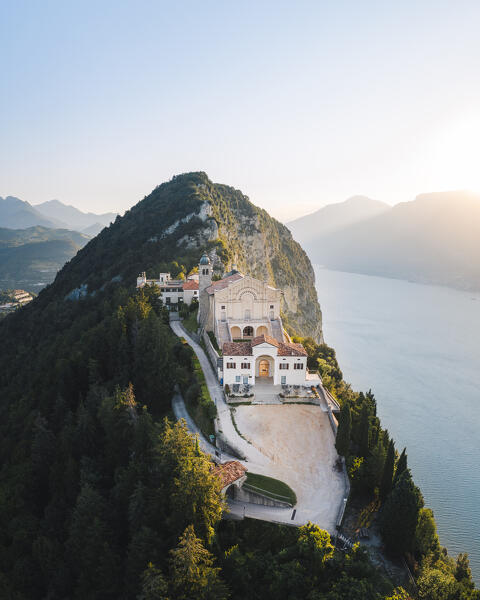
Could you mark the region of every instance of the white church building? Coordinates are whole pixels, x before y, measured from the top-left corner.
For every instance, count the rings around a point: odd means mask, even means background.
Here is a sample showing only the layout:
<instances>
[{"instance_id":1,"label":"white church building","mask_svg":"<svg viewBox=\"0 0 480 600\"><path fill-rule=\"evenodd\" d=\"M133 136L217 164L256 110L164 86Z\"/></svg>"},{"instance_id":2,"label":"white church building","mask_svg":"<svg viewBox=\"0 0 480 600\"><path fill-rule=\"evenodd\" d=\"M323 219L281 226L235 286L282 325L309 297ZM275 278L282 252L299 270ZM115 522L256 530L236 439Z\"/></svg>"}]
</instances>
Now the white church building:
<instances>
[{"instance_id":1,"label":"white church building","mask_svg":"<svg viewBox=\"0 0 480 600\"><path fill-rule=\"evenodd\" d=\"M265 282L243 274L235 268L218 281L212 281L212 265L209 257L204 253L199 264L199 310L198 315L199 327L208 332L213 332L223 356L223 385L269 383L276 385L316 385L320 383L318 375L310 375L307 370L307 352L301 344L293 343L284 329L280 314L282 291L269 285Z\"/></svg>"}]
</instances>

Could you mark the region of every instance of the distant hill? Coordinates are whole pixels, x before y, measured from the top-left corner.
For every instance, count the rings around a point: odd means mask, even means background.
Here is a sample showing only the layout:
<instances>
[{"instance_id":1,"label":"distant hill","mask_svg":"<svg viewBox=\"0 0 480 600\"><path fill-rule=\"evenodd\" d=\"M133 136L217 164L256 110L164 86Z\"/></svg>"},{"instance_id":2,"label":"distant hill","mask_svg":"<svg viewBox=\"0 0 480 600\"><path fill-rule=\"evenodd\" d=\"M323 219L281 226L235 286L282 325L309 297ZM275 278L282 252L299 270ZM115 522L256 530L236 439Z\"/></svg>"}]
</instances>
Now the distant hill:
<instances>
[{"instance_id":1,"label":"distant hill","mask_svg":"<svg viewBox=\"0 0 480 600\"><path fill-rule=\"evenodd\" d=\"M37 292L53 280L59 269L77 253L91 238L79 232L62 229L50 229L38 226L19 230L0 228L0 289L19 288Z\"/></svg>"},{"instance_id":2,"label":"distant hill","mask_svg":"<svg viewBox=\"0 0 480 600\"><path fill-rule=\"evenodd\" d=\"M106 225L104 225L98 222L97 222L82 230L82 234L83 233L92 237L96 236L101 231L103 230Z\"/></svg>"},{"instance_id":3,"label":"distant hill","mask_svg":"<svg viewBox=\"0 0 480 600\"><path fill-rule=\"evenodd\" d=\"M72 231L65 229L52 229L40 226L36 226L24 229L18 229L0 228L0 248L18 246L28 243L32 243L59 240L71 241L78 249L88 242L91 236L76 231Z\"/></svg>"},{"instance_id":4,"label":"distant hill","mask_svg":"<svg viewBox=\"0 0 480 600\"><path fill-rule=\"evenodd\" d=\"M363 196L358 195L350 198L340 203L331 204L323 207L315 212L299 218L286 224L294 237L303 243L310 241L318 237L350 225L373 217L383 213L392 208L386 203Z\"/></svg>"},{"instance_id":5,"label":"distant hill","mask_svg":"<svg viewBox=\"0 0 480 600\"><path fill-rule=\"evenodd\" d=\"M399 278L426 283L431 283L471 290L480 290L480 196L466 191L452 191L419 195L414 201L401 203L377 216L309 240L305 244L313 261L333 269ZM300 231L297 238L303 243L303 237Z\"/></svg>"},{"instance_id":6,"label":"distant hill","mask_svg":"<svg viewBox=\"0 0 480 600\"><path fill-rule=\"evenodd\" d=\"M102 214L86 213L72 206L64 204L58 200L51 200L34 206L39 212L49 218L65 223L68 229L79 231L84 231L90 235L95 235L105 227L115 220L117 213L106 213Z\"/></svg>"},{"instance_id":7,"label":"distant hill","mask_svg":"<svg viewBox=\"0 0 480 600\"><path fill-rule=\"evenodd\" d=\"M5 198L0 197L0 227L16 229L26 228L38 225L45 227L52 228L65 227L65 223L54 218L49 217L42 213L27 202L12 196L8 196Z\"/></svg>"}]
</instances>

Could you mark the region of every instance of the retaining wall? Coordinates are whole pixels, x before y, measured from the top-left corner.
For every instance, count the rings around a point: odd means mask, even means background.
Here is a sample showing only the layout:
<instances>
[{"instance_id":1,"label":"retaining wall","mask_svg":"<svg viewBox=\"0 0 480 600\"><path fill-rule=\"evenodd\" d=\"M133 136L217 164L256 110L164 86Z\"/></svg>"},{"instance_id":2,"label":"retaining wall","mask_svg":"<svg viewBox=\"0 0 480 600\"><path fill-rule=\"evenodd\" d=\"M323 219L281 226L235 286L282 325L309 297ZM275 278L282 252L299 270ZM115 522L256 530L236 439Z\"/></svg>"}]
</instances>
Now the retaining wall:
<instances>
[{"instance_id":1,"label":"retaining wall","mask_svg":"<svg viewBox=\"0 0 480 600\"><path fill-rule=\"evenodd\" d=\"M216 374L218 373L218 364L220 356L214 347L206 331L204 329L203 333L202 338L205 343L207 354L213 367Z\"/></svg>"},{"instance_id":2,"label":"retaining wall","mask_svg":"<svg viewBox=\"0 0 480 600\"><path fill-rule=\"evenodd\" d=\"M274 507L291 508L291 504L281 501L270 498L259 493L254 492L249 490L244 487L235 489L234 498L236 501L254 504Z\"/></svg>"}]
</instances>

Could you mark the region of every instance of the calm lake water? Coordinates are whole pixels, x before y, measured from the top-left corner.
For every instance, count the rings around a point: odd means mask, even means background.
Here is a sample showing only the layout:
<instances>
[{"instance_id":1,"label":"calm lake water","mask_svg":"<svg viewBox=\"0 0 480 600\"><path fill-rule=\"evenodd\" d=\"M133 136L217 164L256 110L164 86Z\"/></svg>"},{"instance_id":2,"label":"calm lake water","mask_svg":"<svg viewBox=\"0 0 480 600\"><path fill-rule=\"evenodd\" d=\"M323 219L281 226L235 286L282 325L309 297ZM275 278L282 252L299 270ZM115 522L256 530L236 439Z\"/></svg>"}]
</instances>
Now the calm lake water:
<instances>
[{"instance_id":1,"label":"calm lake water","mask_svg":"<svg viewBox=\"0 0 480 600\"><path fill-rule=\"evenodd\" d=\"M382 424L391 432L400 450L407 445L408 459L415 481L421 488L427 505L434 510L441 542L452 555L467 550L476 582L480 584L480 295L441 287L416 284L399 280L339 272L316 268L317 290L323 313L325 341L335 348L345 378L357 391L371 388L375 395Z\"/></svg>"}]
</instances>

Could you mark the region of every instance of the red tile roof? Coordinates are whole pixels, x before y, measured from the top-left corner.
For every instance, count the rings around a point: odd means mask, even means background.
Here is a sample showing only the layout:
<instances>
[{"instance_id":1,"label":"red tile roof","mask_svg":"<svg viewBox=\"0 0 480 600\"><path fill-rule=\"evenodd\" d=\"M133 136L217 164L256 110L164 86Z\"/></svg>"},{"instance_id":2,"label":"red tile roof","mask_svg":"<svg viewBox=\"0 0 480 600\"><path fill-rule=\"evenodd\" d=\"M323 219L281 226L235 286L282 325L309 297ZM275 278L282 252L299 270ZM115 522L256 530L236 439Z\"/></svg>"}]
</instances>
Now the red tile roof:
<instances>
[{"instance_id":1,"label":"red tile roof","mask_svg":"<svg viewBox=\"0 0 480 600\"><path fill-rule=\"evenodd\" d=\"M247 468L238 461L230 461L220 465L218 465L213 468L213 472L221 479L222 484L222 488L226 487L239 479L245 475Z\"/></svg>"},{"instance_id":2,"label":"red tile roof","mask_svg":"<svg viewBox=\"0 0 480 600\"><path fill-rule=\"evenodd\" d=\"M262 343L267 343L271 345L276 346L278 347L280 343L274 338L268 335L263 334L252 339L252 346L255 346Z\"/></svg>"},{"instance_id":3,"label":"red tile roof","mask_svg":"<svg viewBox=\"0 0 480 600\"><path fill-rule=\"evenodd\" d=\"M198 281L192 280L188 280L183 283L183 290L197 290L199 289L199 285Z\"/></svg>"},{"instance_id":4,"label":"red tile roof","mask_svg":"<svg viewBox=\"0 0 480 600\"><path fill-rule=\"evenodd\" d=\"M280 342L272 337L267 335L256 336L252 341L252 347L258 345L262 343L266 343L278 347L278 356L307 356L307 353L302 344L289 342Z\"/></svg>"},{"instance_id":5,"label":"red tile roof","mask_svg":"<svg viewBox=\"0 0 480 600\"><path fill-rule=\"evenodd\" d=\"M280 342L279 345L278 356L308 356L306 351L302 344L289 342Z\"/></svg>"},{"instance_id":6,"label":"red tile roof","mask_svg":"<svg viewBox=\"0 0 480 600\"><path fill-rule=\"evenodd\" d=\"M289 342L280 342L273 338L267 335L262 335L255 338L250 342L224 342L222 349L223 356L251 356L253 353L253 347L263 343L268 343L278 348L278 356L307 356L307 353L302 344Z\"/></svg>"},{"instance_id":7,"label":"red tile roof","mask_svg":"<svg viewBox=\"0 0 480 600\"><path fill-rule=\"evenodd\" d=\"M250 342L225 342L222 348L222 352L223 356L248 356L252 355L252 346Z\"/></svg>"},{"instance_id":8,"label":"red tile roof","mask_svg":"<svg viewBox=\"0 0 480 600\"><path fill-rule=\"evenodd\" d=\"M232 283L239 280L244 278L244 275L240 273L236 273L226 277L220 280L212 282L212 283L206 290L209 294L213 294L215 290L216 291L221 290L227 287Z\"/></svg>"}]
</instances>

